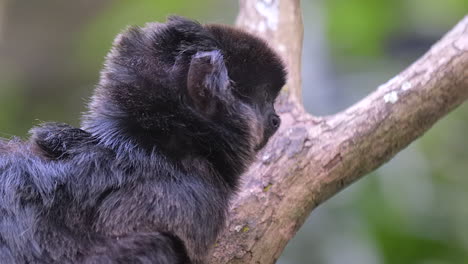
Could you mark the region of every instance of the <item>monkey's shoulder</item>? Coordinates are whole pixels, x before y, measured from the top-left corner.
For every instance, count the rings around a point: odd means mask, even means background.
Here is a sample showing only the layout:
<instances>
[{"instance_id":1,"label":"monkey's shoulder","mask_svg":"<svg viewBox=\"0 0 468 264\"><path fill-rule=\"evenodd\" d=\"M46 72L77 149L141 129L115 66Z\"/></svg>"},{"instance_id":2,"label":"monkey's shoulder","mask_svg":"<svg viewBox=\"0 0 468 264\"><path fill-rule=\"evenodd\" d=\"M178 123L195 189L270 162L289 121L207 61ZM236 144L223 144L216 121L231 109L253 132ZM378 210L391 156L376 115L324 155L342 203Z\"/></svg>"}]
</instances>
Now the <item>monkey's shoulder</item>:
<instances>
[{"instance_id":1,"label":"monkey's shoulder","mask_svg":"<svg viewBox=\"0 0 468 264\"><path fill-rule=\"evenodd\" d=\"M45 123L34 128L30 132L31 136L30 141L34 150L36 150L39 154L51 159L62 159L66 158L70 155L80 152L80 149L83 149L91 144L95 143L95 138L89 133L81 129L62 123Z\"/></svg>"}]
</instances>

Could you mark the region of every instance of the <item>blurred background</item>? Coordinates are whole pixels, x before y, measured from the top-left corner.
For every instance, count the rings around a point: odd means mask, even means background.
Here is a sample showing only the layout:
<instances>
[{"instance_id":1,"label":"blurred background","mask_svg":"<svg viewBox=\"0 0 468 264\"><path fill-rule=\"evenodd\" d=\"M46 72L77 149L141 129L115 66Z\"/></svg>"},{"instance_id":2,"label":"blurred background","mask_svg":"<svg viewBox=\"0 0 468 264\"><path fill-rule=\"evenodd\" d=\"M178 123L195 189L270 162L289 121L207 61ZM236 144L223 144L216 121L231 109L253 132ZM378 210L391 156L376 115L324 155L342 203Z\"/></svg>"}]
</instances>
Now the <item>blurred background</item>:
<instances>
[{"instance_id":1,"label":"blurred background","mask_svg":"<svg viewBox=\"0 0 468 264\"><path fill-rule=\"evenodd\" d=\"M423 264L468 263L468 105L466 104L450 114L390 162L334 197L314 211L296 236L289 244L278 264L343 264ZM234 23L238 8L236 0L159 1L155 0L60 0L0 0L0 137L9 138L14 135L25 137L30 127L44 121L60 121L78 126L80 114L96 83L103 59L117 33L128 25L141 25L149 21L164 21L167 14L178 14L191 17L203 22ZM302 0L305 31L303 61L303 90L305 107L315 115L333 114L346 108L401 71L422 54L468 12L468 0Z\"/></svg>"}]
</instances>

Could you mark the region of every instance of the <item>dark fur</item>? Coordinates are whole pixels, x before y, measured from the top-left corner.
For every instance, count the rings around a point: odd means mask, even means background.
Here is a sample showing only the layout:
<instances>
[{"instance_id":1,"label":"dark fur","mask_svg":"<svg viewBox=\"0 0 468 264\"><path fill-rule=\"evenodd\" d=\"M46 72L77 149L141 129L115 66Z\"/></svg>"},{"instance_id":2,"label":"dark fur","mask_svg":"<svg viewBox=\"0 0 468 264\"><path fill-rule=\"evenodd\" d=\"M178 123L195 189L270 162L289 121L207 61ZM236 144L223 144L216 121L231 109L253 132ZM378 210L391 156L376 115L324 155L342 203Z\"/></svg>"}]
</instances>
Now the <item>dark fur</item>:
<instances>
[{"instance_id":1,"label":"dark fur","mask_svg":"<svg viewBox=\"0 0 468 264\"><path fill-rule=\"evenodd\" d=\"M166 24L151 23L142 28L134 27L118 36L110 53L81 129L62 124L49 123L33 129L31 139L24 143L18 140L0 141L0 263L203 263L224 225L229 202L239 183L239 178L253 160L257 151L264 146L280 124L273 108L273 102L285 81L285 72L281 61L264 42L246 33L225 26L200 24L180 17L171 17Z\"/></svg>"}]
</instances>

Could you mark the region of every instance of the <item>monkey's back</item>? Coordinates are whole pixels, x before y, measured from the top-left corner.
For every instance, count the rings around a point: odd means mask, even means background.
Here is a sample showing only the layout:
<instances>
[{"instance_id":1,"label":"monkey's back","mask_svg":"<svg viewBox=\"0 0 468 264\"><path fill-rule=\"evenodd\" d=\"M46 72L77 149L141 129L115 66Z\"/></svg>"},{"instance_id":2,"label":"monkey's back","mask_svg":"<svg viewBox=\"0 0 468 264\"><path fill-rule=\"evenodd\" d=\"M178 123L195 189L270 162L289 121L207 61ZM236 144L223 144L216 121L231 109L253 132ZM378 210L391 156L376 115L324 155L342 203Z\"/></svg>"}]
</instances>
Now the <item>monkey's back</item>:
<instances>
[{"instance_id":1,"label":"monkey's back","mask_svg":"<svg viewBox=\"0 0 468 264\"><path fill-rule=\"evenodd\" d=\"M54 136L61 139L50 144L53 156L43 152L48 150L40 140L53 131L53 127L47 127L48 134L41 134L42 128L36 129L31 142L7 141L0 142L0 263L75 263L89 255L100 255L99 251L122 250L116 247L116 240L131 242L134 236L142 237L148 240L147 250L155 250L154 241L163 241L165 246L173 244L184 254L186 245L192 250L186 253L193 256L204 255L223 226L228 201L228 197L221 187L222 183L212 179L212 175L200 175L195 171L188 173L180 168L174 163L156 152L150 153L133 148L114 150L101 146L94 140L86 136L82 138ZM63 133L65 127L57 127L57 133ZM74 140L73 145L66 141L70 138ZM62 150L58 152L59 146L67 146ZM123 247L133 247L127 244Z\"/></svg>"}]
</instances>

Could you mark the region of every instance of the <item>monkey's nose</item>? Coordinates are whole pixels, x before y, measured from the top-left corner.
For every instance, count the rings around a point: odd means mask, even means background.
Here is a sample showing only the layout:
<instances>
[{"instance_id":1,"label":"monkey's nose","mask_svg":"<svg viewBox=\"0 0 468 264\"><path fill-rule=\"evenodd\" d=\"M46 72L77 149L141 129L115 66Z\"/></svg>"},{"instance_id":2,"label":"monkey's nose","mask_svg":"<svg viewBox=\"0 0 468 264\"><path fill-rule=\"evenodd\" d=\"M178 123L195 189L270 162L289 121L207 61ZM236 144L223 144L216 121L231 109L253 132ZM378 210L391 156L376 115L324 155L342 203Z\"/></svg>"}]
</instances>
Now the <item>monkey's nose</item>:
<instances>
[{"instance_id":1,"label":"monkey's nose","mask_svg":"<svg viewBox=\"0 0 468 264\"><path fill-rule=\"evenodd\" d=\"M281 120L279 116L275 114L272 114L270 117L270 125L274 130L278 129L281 123Z\"/></svg>"}]
</instances>

